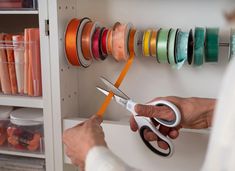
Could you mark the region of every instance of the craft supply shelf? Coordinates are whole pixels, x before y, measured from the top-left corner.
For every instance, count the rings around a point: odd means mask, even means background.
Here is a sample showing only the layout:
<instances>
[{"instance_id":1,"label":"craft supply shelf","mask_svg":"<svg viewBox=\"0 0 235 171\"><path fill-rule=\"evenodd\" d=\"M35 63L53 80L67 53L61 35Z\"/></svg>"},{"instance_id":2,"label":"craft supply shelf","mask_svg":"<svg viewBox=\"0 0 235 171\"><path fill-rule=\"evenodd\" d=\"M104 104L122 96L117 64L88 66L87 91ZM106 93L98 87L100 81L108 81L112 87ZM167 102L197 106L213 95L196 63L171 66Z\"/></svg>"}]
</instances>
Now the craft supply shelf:
<instances>
[{"instance_id":1,"label":"craft supply shelf","mask_svg":"<svg viewBox=\"0 0 235 171\"><path fill-rule=\"evenodd\" d=\"M54 156L53 133L53 127L51 101L51 91L50 58L50 54L49 37L46 33L47 29L46 26L46 22L48 19L48 0L38 0L38 9L24 9L6 10L0 9L0 32L11 34L16 34L23 33L25 28L39 28L40 32L40 44L41 64L42 86L42 97L36 97L20 96L18 95L14 96L10 95L0 94L0 105L6 106L10 106L32 108L36 108L43 109L43 118L44 122L43 126L44 128L45 154L34 152L36 153L32 153L25 151L17 151L13 149L9 149L4 147L0 148L0 154L3 154L22 157L36 158L40 158L45 160L46 166L46 171L54 171Z\"/></svg>"},{"instance_id":2,"label":"craft supply shelf","mask_svg":"<svg viewBox=\"0 0 235 171\"><path fill-rule=\"evenodd\" d=\"M77 18L90 17L93 21L97 21L101 22L102 26L112 27L115 22L127 23L130 22L138 29L157 28L180 28L186 31L196 26L203 27L220 27L220 42L229 42L229 31L232 26L227 23L224 18L223 11L230 11L234 4L230 0L221 1L217 0L212 2L208 0L204 1L165 1L157 0L155 1L127 0L114 1L110 0L101 1L87 0L68 0L66 1L58 0L56 1L50 1L49 6L54 8L49 11L50 17L50 29L54 31L50 33L51 55L59 58L51 58L52 67L52 75L53 113L59 114L54 118L54 124L58 125L54 129L54 139L59 140L62 138L62 131L75 125L81 122L83 118L87 118L96 113L103 101L104 96L95 89L95 85L99 85L99 77L104 76L114 83L124 65L124 62L117 63L112 57L108 57L105 61L93 62L89 68L74 67L69 64L65 57L64 44L64 39L65 29L69 21L73 18ZM120 88L136 101L142 103L156 97L174 95L174 96L191 97L191 96L216 98L218 95L223 75L228 64L228 47L220 47L219 62L216 64L204 64L202 67L198 68L185 64L180 70L174 70L169 65L161 64L157 64L156 59L136 56L133 65L128 73L126 78ZM111 102L105 115L105 119L104 128L109 146L117 154L136 167L151 171L161 163L162 159L156 157L160 162L155 161L155 156L151 155L139 139L139 135L130 131L128 124L128 117L131 115L118 105ZM180 138L176 143L176 156L173 161L179 163L190 158L188 155L198 152L194 161L189 161L190 169L177 167L173 169L197 171L201 167L205 154L209 130L204 130L198 133L192 132L183 132ZM55 145L55 160L59 163L70 163L64 156L64 150L57 150L64 146L60 140ZM76 170L63 164L59 164L55 167L57 171L66 169ZM169 164L161 164L162 170L171 170ZM122 139L127 139L127 144L125 147L120 141L120 136L116 135L122 135ZM132 156L137 156L135 160L130 161L129 153ZM141 157L148 155L149 162ZM197 140L203 140L198 144L194 144ZM185 146L192 151L180 147ZM153 165L148 162L157 163ZM129 148L131 152L126 152ZM57 124L63 121L61 125Z\"/></svg>"}]
</instances>

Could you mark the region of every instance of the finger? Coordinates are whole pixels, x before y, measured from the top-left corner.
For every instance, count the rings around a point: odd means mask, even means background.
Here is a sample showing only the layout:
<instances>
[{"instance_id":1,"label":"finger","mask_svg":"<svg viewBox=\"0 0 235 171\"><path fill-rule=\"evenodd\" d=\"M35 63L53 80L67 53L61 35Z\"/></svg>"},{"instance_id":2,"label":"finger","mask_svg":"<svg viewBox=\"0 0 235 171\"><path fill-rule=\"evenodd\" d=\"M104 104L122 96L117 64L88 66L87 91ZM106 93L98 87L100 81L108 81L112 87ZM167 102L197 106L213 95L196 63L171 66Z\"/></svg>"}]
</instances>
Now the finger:
<instances>
[{"instance_id":1,"label":"finger","mask_svg":"<svg viewBox=\"0 0 235 171\"><path fill-rule=\"evenodd\" d=\"M135 107L135 111L141 116L149 117L151 118L155 118L164 119L169 121L174 120L174 114L172 110L168 107L164 106L159 106L147 105L137 104Z\"/></svg>"},{"instance_id":2,"label":"finger","mask_svg":"<svg viewBox=\"0 0 235 171\"><path fill-rule=\"evenodd\" d=\"M158 146L163 149L166 150L169 148L166 142L165 142L161 140L159 141L158 142Z\"/></svg>"},{"instance_id":3,"label":"finger","mask_svg":"<svg viewBox=\"0 0 235 171\"><path fill-rule=\"evenodd\" d=\"M159 129L159 130L164 136L168 135L168 134L170 130L170 128L165 126L161 125Z\"/></svg>"},{"instance_id":4,"label":"finger","mask_svg":"<svg viewBox=\"0 0 235 171\"><path fill-rule=\"evenodd\" d=\"M169 137L173 139L176 139L179 135L179 131L178 131L174 129L170 130L170 132L168 134Z\"/></svg>"},{"instance_id":5,"label":"finger","mask_svg":"<svg viewBox=\"0 0 235 171\"><path fill-rule=\"evenodd\" d=\"M129 123L130 121L130 127L132 131L136 132L138 130L138 126L133 116L131 116L130 119Z\"/></svg>"},{"instance_id":6,"label":"finger","mask_svg":"<svg viewBox=\"0 0 235 171\"><path fill-rule=\"evenodd\" d=\"M157 135L150 130L148 129L147 128L144 132L144 136L145 140L150 141L157 141L158 139Z\"/></svg>"}]
</instances>

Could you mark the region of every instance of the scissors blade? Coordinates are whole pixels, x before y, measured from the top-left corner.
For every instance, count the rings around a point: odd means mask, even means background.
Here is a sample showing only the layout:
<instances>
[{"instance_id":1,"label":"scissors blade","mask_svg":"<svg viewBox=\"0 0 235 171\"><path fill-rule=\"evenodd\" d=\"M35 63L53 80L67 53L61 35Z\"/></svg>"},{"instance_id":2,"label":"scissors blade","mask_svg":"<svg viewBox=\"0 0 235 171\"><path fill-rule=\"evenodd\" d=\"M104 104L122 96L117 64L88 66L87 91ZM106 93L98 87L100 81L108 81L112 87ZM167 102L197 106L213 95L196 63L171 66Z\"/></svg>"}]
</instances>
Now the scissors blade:
<instances>
[{"instance_id":1,"label":"scissors blade","mask_svg":"<svg viewBox=\"0 0 235 171\"><path fill-rule=\"evenodd\" d=\"M112 83L105 78L104 77L100 77L101 81L107 86L108 90L112 91L115 95L117 95L126 99L130 99L128 96L119 89L115 87Z\"/></svg>"},{"instance_id":2,"label":"scissors blade","mask_svg":"<svg viewBox=\"0 0 235 171\"><path fill-rule=\"evenodd\" d=\"M126 107L128 100L128 99L123 98L115 94L114 94L113 98L111 99L113 99L119 104L124 107ZM110 92L99 87L96 87L98 90L107 96L108 96L109 93Z\"/></svg>"}]
</instances>

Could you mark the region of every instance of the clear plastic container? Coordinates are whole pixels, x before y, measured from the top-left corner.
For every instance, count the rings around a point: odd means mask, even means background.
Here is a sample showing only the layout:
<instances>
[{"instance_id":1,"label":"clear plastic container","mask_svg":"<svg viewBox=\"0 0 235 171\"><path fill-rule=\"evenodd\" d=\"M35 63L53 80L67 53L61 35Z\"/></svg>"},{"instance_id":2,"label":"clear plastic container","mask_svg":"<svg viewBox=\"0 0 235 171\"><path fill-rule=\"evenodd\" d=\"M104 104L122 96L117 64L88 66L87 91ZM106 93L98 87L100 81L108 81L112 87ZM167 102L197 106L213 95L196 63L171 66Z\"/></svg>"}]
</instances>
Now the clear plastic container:
<instances>
[{"instance_id":1,"label":"clear plastic container","mask_svg":"<svg viewBox=\"0 0 235 171\"><path fill-rule=\"evenodd\" d=\"M42 96L42 87L41 70L40 49L37 29L25 29L32 33L31 38L38 41L26 41L24 40L26 36L20 35L13 35L8 34L0 33L0 81L1 87L0 91L4 94L11 95L17 95L38 96Z\"/></svg>"},{"instance_id":2,"label":"clear plastic container","mask_svg":"<svg viewBox=\"0 0 235 171\"><path fill-rule=\"evenodd\" d=\"M1 106L0 107L0 146L4 146L6 144L7 140L7 129L9 122L9 118L10 114L13 109L13 107Z\"/></svg>"},{"instance_id":3,"label":"clear plastic container","mask_svg":"<svg viewBox=\"0 0 235 171\"><path fill-rule=\"evenodd\" d=\"M41 109L23 108L19 108L21 109L14 110L10 115L10 121L9 125L7 129L8 141L9 147L13 147L14 149L34 152L38 152L43 153L44 151L44 147L43 120L43 114Z\"/></svg>"},{"instance_id":4,"label":"clear plastic container","mask_svg":"<svg viewBox=\"0 0 235 171\"><path fill-rule=\"evenodd\" d=\"M36 10L37 8L37 0L0 0L0 10Z\"/></svg>"}]
</instances>

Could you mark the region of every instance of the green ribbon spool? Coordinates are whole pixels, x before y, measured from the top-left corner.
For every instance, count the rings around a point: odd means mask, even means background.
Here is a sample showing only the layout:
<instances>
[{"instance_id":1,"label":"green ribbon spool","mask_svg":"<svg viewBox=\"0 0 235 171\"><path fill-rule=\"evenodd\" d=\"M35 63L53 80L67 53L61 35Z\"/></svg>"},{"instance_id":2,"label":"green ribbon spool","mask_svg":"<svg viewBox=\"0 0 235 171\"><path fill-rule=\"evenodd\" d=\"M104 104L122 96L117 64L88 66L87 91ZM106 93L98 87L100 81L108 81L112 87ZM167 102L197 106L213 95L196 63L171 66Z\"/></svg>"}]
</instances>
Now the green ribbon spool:
<instances>
[{"instance_id":1,"label":"green ribbon spool","mask_svg":"<svg viewBox=\"0 0 235 171\"><path fill-rule=\"evenodd\" d=\"M219 28L207 28L206 31L205 49L205 61L208 62L218 62L219 50Z\"/></svg>"},{"instance_id":2,"label":"green ribbon spool","mask_svg":"<svg viewBox=\"0 0 235 171\"><path fill-rule=\"evenodd\" d=\"M231 29L230 36L230 49L229 60L230 60L235 57L235 29Z\"/></svg>"},{"instance_id":3,"label":"green ribbon spool","mask_svg":"<svg viewBox=\"0 0 235 171\"><path fill-rule=\"evenodd\" d=\"M205 42L205 30L206 29L197 27L195 28L194 39L194 65L197 66L201 66L203 63L204 62L205 50L204 46Z\"/></svg>"},{"instance_id":4,"label":"green ribbon spool","mask_svg":"<svg viewBox=\"0 0 235 171\"><path fill-rule=\"evenodd\" d=\"M176 64L175 59L175 52L176 38L178 30L177 28L177 30L171 29L169 34L168 49L168 57L169 63L173 66Z\"/></svg>"},{"instance_id":5,"label":"green ribbon spool","mask_svg":"<svg viewBox=\"0 0 235 171\"><path fill-rule=\"evenodd\" d=\"M167 50L168 52L168 41L170 29L160 29L158 34L157 45L157 61L160 63L167 63L168 61Z\"/></svg>"},{"instance_id":6,"label":"green ribbon spool","mask_svg":"<svg viewBox=\"0 0 235 171\"><path fill-rule=\"evenodd\" d=\"M175 58L176 64L176 68L179 69L182 67L188 56L188 49L189 33L187 32L183 32L179 30L178 35L177 33L176 46L176 60Z\"/></svg>"}]
</instances>

